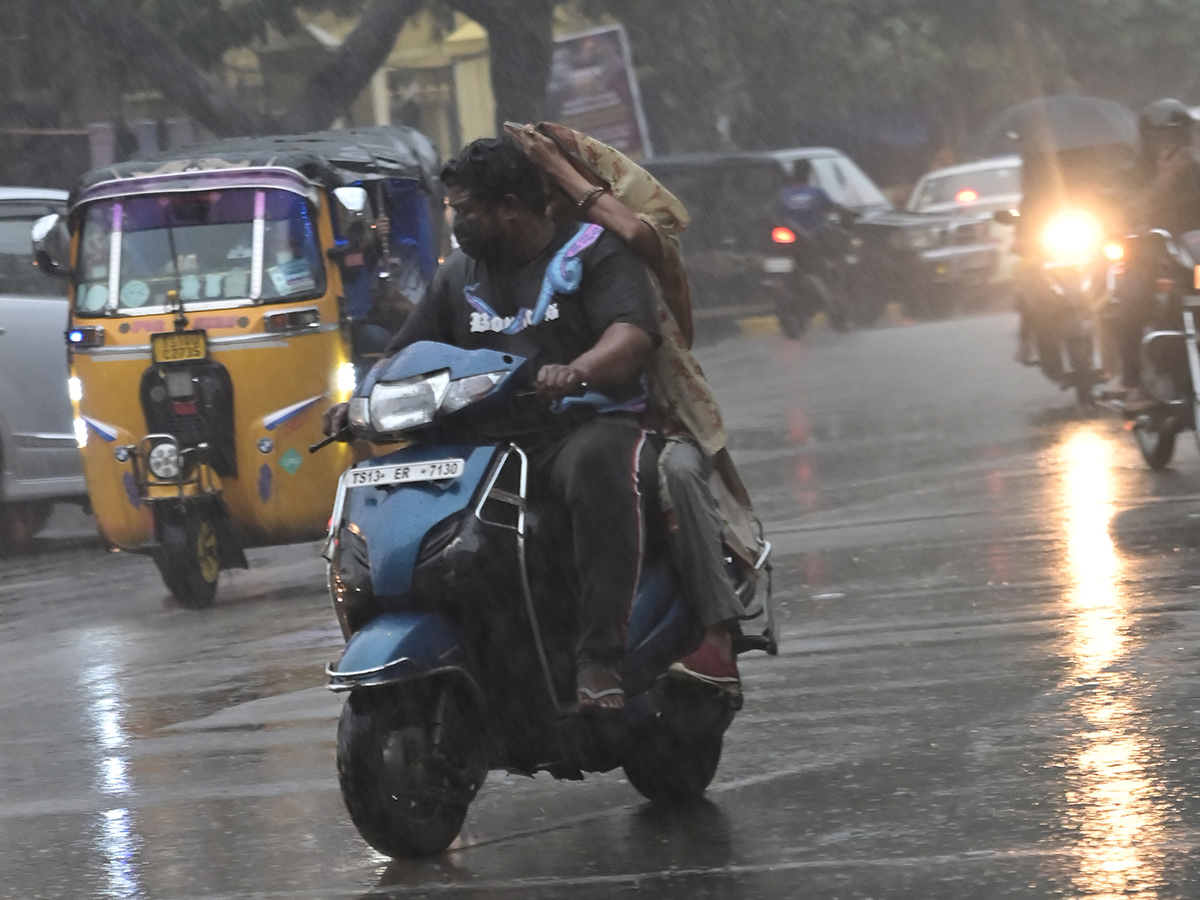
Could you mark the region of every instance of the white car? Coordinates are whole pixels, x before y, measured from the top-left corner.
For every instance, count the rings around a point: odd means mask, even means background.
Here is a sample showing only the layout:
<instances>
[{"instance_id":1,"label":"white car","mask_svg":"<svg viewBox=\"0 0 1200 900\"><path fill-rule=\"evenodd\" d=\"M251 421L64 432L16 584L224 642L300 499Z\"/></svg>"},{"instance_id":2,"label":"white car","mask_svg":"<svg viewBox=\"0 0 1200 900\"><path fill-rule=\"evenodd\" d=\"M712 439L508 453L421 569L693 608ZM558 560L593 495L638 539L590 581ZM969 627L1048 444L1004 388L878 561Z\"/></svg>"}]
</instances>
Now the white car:
<instances>
[{"instance_id":1,"label":"white car","mask_svg":"<svg viewBox=\"0 0 1200 900\"><path fill-rule=\"evenodd\" d=\"M48 277L33 265L31 229L37 218L52 212L64 213L68 194L62 191L33 188L0 187L0 552L26 548L48 518L56 501L86 503L86 488L73 427L73 415L69 395L65 336L68 320L68 303L62 282Z\"/></svg>"},{"instance_id":2,"label":"white car","mask_svg":"<svg viewBox=\"0 0 1200 900\"><path fill-rule=\"evenodd\" d=\"M975 215L1019 208L1021 197L1021 160L1019 156L1011 155L960 164L928 172L915 185L906 208L911 212L942 215L949 214ZM994 282L1006 282L1011 280L1015 258L1011 251L1013 236L1012 227L993 222L990 233L1000 252Z\"/></svg>"}]
</instances>

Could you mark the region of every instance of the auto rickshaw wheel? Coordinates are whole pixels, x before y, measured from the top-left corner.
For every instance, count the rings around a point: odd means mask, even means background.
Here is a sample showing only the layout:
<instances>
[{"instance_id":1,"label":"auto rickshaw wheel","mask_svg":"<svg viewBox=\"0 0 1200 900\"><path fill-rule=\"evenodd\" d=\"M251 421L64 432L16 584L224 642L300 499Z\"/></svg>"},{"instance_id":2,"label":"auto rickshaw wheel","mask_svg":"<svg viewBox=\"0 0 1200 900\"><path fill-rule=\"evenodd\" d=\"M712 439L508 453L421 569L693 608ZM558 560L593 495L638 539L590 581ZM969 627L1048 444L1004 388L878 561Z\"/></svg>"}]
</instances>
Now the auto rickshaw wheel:
<instances>
[{"instance_id":1,"label":"auto rickshaw wheel","mask_svg":"<svg viewBox=\"0 0 1200 900\"><path fill-rule=\"evenodd\" d=\"M178 604L188 609L204 609L213 605L220 573L220 548L216 528L208 516L192 511L163 523L158 548L153 557L165 584Z\"/></svg>"}]
</instances>

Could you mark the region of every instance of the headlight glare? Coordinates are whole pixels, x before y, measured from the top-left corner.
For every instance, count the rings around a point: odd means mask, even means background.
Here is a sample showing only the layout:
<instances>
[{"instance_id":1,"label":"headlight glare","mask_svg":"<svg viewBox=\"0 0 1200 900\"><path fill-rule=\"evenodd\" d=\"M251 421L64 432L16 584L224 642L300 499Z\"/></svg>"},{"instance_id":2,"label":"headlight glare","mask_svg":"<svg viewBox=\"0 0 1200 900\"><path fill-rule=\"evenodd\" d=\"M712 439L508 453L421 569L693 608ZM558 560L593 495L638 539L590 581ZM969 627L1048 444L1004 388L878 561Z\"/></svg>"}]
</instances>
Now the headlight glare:
<instances>
[{"instance_id":1,"label":"headlight glare","mask_svg":"<svg viewBox=\"0 0 1200 900\"><path fill-rule=\"evenodd\" d=\"M355 365L350 362L344 362L339 365L336 371L336 388L339 393L345 396L353 393L357 385L357 371Z\"/></svg>"},{"instance_id":2,"label":"headlight glare","mask_svg":"<svg viewBox=\"0 0 1200 900\"><path fill-rule=\"evenodd\" d=\"M394 433L427 424L432 421L448 391L450 381L449 372L444 370L437 373L391 383L377 383L371 391L368 409L371 426L378 433Z\"/></svg>"},{"instance_id":3,"label":"headlight glare","mask_svg":"<svg viewBox=\"0 0 1200 900\"><path fill-rule=\"evenodd\" d=\"M1105 236L1098 216L1082 210L1066 210L1052 217L1044 227L1040 237L1041 246L1051 264L1064 265L1083 264L1091 261L1101 249Z\"/></svg>"}]
</instances>

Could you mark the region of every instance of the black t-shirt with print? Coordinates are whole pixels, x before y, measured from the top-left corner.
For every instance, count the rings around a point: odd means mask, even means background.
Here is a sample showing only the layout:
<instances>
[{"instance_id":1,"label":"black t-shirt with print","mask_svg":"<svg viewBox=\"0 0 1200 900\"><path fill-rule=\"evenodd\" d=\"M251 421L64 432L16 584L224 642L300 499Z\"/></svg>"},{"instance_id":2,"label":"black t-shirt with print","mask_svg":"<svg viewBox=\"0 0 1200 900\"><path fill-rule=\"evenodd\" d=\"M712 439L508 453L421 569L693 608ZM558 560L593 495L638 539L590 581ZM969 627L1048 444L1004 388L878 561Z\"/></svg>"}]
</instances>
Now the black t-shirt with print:
<instances>
[{"instance_id":1,"label":"black t-shirt with print","mask_svg":"<svg viewBox=\"0 0 1200 900\"><path fill-rule=\"evenodd\" d=\"M650 283L644 265L619 239L595 225L561 225L545 249L526 263L511 267L485 264L455 250L435 275L422 301L387 347L386 356L416 341L438 341L469 349L490 349L529 358L531 377L542 365L567 364L594 346L608 326L621 321L636 325L657 339L659 332ZM540 401L532 398L526 403L515 402L512 420L498 429L513 437L533 429L557 431L577 424L577 417L554 414ZM604 392L619 402L635 397L645 390L640 378L626 384L606 387ZM546 281L551 281L543 316L537 324L533 322ZM575 259L582 269L571 278Z\"/></svg>"}]
</instances>

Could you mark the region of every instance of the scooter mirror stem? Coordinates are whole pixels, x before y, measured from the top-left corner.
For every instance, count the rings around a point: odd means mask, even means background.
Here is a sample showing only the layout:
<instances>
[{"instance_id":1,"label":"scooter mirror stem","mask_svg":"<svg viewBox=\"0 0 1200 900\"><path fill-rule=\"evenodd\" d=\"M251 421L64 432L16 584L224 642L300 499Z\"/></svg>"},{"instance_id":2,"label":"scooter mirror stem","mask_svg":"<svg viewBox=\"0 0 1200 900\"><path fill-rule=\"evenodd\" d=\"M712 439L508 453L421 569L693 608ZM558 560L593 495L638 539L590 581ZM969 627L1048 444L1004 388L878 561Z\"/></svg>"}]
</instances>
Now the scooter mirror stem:
<instances>
[{"instance_id":1,"label":"scooter mirror stem","mask_svg":"<svg viewBox=\"0 0 1200 900\"><path fill-rule=\"evenodd\" d=\"M334 434L327 437L309 447L309 453L314 454L333 443L339 441L343 441L351 439L352 435L349 428L343 428Z\"/></svg>"}]
</instances>

